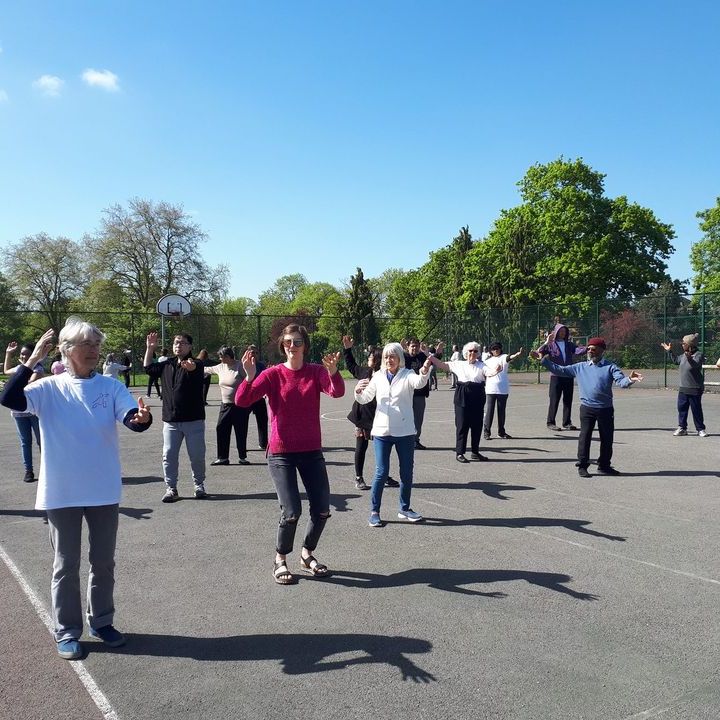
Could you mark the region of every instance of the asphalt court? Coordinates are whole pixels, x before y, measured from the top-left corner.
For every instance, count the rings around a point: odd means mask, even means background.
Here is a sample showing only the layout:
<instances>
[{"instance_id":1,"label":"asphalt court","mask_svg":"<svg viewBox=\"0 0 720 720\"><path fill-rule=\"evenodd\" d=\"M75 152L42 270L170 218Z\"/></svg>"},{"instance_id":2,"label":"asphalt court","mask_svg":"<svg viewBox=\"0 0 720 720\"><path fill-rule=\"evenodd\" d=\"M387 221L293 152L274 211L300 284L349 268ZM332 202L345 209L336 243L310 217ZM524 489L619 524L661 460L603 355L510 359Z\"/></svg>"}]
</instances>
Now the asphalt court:
<instances>
[{"instance_id":1,"label":"asphalt court","mask_svg":"<svg viewBox=\"0 0 720 720\"><path fill-rule=\"evenodd\" d=\"M323 399L323 437L331 482L332 514L316 554L334 573L325 581L304 577L293 587L277 587L270 578L278 509L261 450L250 451L251 466L213 467L218 396L208 409L208 501L193 501L188 459L181 454L180 503L162 505L161 424L155 398L156 424L141 436L120 429L125 483L117 553L116 626L128 635L128 647L111 652L85 638L88 654L82 665L110 704L106 718L363 718L367 717L637 720L700 720L720 717L720 654L718 641L720 477L720 395L703 398L709 437L671 437L676 422L675 391L634 388L615 391L616 439L613 463L624 475L580 480L574 466L577 432L549 433L545 427L547 386L517 385L511 391L506 429L514 438L480 443L490 463L455 463L452 393L442 378L439 391L430 394L422 441L430 449L417 452L412 507L427 518L416 526L396 520L397 490L386 489L381 514L388 524L379 530L367 527L369 495L353 487L353 428L344 417L350 408L352 384L343 400ZM67 717L87 717L87 692L53 651L52 641L14 577L3 570L0 621L4 638L2 717L53 718L58 690L44 679L53 677L64 687ZM35 487L23 483L18 440L9 412L0 413L0 455L5 471L0 482L0 544L38 600L48 609L51 559L46 526L32 509ZM32 648L36 682L28 681L27 648ZM369 451L365 476L370 480L375 461ZM23 693L9 693L7 688L22 681ZM248 446L257 447L252 418ZM289 562L297 570L299 546Z\"/></svg>"}]
</instances>

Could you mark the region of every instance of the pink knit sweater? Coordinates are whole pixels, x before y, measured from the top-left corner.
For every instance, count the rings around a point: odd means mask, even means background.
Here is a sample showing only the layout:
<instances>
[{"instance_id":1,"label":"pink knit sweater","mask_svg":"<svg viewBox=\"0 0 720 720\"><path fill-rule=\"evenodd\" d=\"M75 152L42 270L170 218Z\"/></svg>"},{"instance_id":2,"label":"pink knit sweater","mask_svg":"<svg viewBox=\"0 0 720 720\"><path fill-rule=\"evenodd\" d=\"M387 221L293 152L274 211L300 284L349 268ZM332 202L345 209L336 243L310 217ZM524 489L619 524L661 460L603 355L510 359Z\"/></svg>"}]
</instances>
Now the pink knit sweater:
<instances>
[{"instance_id":1,"label":"pink knit sweater","mask_svg":"<svg viewBox=\"0 0 720 720\"><path fill-rule=\"evenodd\" d=\"M323 392L332 397L339 398L345 394L344 380L338 371L331 377L323 365L306 363L300 370L292 370L282 364L266 369L249 384L244 380L239 386L235 395L235 404L242 407L248 407L266 395L271 411L271 428L268 452L275 454L321 450L320 411L320 393Z\"/></svg>"}]
</instances>

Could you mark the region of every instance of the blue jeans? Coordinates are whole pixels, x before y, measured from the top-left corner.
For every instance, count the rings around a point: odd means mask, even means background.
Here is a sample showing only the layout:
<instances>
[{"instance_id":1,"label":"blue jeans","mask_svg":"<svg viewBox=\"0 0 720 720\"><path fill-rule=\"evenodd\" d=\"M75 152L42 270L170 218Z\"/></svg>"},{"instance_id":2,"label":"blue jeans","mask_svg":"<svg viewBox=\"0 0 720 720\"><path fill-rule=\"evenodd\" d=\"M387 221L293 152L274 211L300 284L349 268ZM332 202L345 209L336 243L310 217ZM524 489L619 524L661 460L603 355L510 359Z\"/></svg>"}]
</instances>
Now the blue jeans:
<instances>
[{"instance_id":1,"label":"blue jeans","mask_svg":"<svg viewBox=\"0 0 720 720\"><path fill-rule=\"evenodd\" d=\"M395 446L399 461L400 479L400 509L404 511L410 509L410 501L413 478L414 454L416 435L397 437L393 436L373 437L376 465L376 470L371 489L371 512L379 512L381 504L384 485L389 473L389 463L392 447Z\"/></svg>"},{"instance_id":2,"label":"blue jeans","mask_svg":"<svg viewBox=\"0 0 720 720\"><path fill-rule=\"evenodd\" d=\"M184 438L191 465L193 480L196 486L205 483L205 420L171 423L163 422L163 462L164 478L167 485L172 488L176 488L178 480L179 452Z\"/></svg>"},{"instance_id":3,"label":"blue jeans","mask_svg":"<svg viewBox=\"0 0 720 720\"><path fill-rule=\"evenodd\" d=\"M24 467L26 471L33 471L32 445L32 435L34 434L39 448L40 446L39 422L37 416L33 415L31 416L14 418L20 440Z\"/></svg>"}]
</instances>

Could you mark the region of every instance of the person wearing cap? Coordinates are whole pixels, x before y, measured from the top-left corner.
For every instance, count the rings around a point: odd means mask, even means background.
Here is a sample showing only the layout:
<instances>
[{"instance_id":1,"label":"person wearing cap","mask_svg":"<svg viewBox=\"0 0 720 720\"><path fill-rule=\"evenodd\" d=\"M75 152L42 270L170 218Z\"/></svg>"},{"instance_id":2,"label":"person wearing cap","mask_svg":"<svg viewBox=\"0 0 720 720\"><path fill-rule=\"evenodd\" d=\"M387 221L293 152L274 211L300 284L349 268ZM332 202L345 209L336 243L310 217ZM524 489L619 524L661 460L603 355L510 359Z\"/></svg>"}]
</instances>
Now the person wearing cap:
<instances>
[{"instance_id":1,"label":"person wearing cap","mask_svg":"<svg viewBox=\"0 0 720 720\"><path fill-rule=\"evenodd\" d=\"M677 402L678 416L678 426L672 435L677 436L687 436L688 413L691 409L695 427L699 437L707 437L701 401L704 388L704 380L702 370L705 359L702 353L698 349L699 334L690 334L683 337L681 345L683 353L677 357L672 351L671 343L660 343L661 347L667 352L672 362L679 366L680 383Z\"/></svg>"},{"instance_id":2,"label":"person wearing cap","mask_svg":"<svg viewBox=\"0 0 720 720\"><path fill-rule=\"evenodd\" d=\"M600 439L600 451L597 463L599 472L606 475L620 475L619 471L612 467L611 463L614 428L614 413L612 391L613 383L623 388L627 388L636 382L642 381L643 376L634 370L627 377L617 365L603 358L606 347L605 340L601 337L593 337L588 341L587 348L588 361L567 366L561 366L554 363L547 357L547 351L531 351L531 357L541 360L541 364L553 373L562 377L577 379L581 398L580 411L581 426L578 442L578 460L577 464L579 476L585 478L592 477L588 471L591 439L596 423L598 427Z\"/></svg>"}]
</instances>

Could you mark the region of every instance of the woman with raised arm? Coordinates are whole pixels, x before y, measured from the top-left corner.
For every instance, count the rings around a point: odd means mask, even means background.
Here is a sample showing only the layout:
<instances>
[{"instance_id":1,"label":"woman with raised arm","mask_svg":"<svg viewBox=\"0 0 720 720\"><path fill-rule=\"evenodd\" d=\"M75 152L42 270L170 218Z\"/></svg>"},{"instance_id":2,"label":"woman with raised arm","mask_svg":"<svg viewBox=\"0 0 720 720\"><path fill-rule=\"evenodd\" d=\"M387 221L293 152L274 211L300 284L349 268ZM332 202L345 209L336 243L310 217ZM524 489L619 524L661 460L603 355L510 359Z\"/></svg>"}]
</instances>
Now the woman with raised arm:
<instances>
[{"instance_id":1,"label":"woman with raised arm","mask_svg":"<svg viewBox=\"0 0 720 720\"><path fill-rule=\"evenodd\" d=\"M255 355L249 350L244 353L242 363L246 376L237 389L234 403L246 409L266 395L271 411L271 429L268 450L268 468L275 487L281 510L277 538L273 575L275 582L284 586L298 582L287 566L287 555L292 552L297 524L302 511L297 479L299 473L308 498L309 514L300 560L300 569L316 577L326 577L329 573L327 566L319 562L313 555L329 515L329 483L322 449L320 423L320 393L336 398L343 397L345 390L344 380L336 367L341 354L333 353L324 356L322 365L305 362L311 346L305 326L290 324L284 328L278 339L278 348L287 360L256 375Z\"/></svg>"},{"instance_id":2,"label":"woman with raised arm","mask_svg":"<svg viewBox=\"0 0 720 720\"><path fill-rule=\"evenodd\" d=\"M354 424L356 441L354 460L355 470L355 487L360 490L366 490L370 488L364 481L363 473L365 458L375 414L376 403L374 400L369 403L363 405L355 401L350 412L347 417ZM374 372L380 368L382 360L382 352L380 348L373 347L367 355L367 366L359 366L356 362L352 352L353 340L350 336L346 335L342 338L344 350L344 359L347 370L358 380L371 378Z\"/></svg>"},{"instance_id":3,"label":"woman with raised arm","mask_svg":"<svg viewBox=\"0 0 720 720\"><path fill-rule=\"evenodd\" d=\"M371 510L369 521L370 527L383 527L380 512L383 490L388 475L390 454L394 446L398 456L400 471L400 504L397 518L415 522L422 521L422 516L411 509L410 504L413 476L414 453L416 446L416 431L413 408L414 391L425 387L428 382L431 358L427 358L419 368L417 375L412 369L404 367L405 357L402 346L398 343L390 343L383 348L381 369L369 379L360 380L355 389L357 403L366 404L376 401L377 405L371 432L373 438L376 463L376 470L371 490Z\"/></svg>"},{"instance_id":4,"label":"woman with raised arm","mask_svg":"<svg viewBox=\"0 0 720 720\"><path fill-rule=\"evenodd\" d=\"M39 449L41 445L38 418L32 412L12 410L11 414L15 422L20 440L24 467L25 471L23 481L29 483L35 481L32 451L32 439L34 434ZM20 367L15 365L13 356L18 346L17 342L13 341L7 345L4 364L4 374L13 375ZM26 343L21 346L19 358L22 366L30 357L35 347L34 343ZM33 371L28 383L38 380L44 376L44 369L42 363L37 363L32 369Z\"/></svg>"},{"instance_id":5,"label":"woman with raised arm","mask_svg":"<svg viewBox=\"0 0 720 720\"><path fill-rule=\"evenodd\" d=\"M486 378L486 405L484 417L483 434L485 440L491 439L491 429L497 404L498 428L498 437L502 439L512 439L505 429L506 409L510 386L508 374L509 363L521 356L523 350L522 346L516 353L509 355L503 352L502 343L495 342L490 345L488 354L484 353L482 359L486 366L485 372Z\"/></svg>"},{"instance_id":6,"label":"woman with raised arm","mask_svg":"<svg viewBox=\"0 0 720 720\"><path fill-rule=\"evenodd\" d=\"M52 344L53 330L48 330L38 341L31 355L6 384L0 403L15 410L33 412L39 419L42 449L36 509L46 510L54 556L51 592L55 639L60 657L71 660L78 659L84 654L79 639L84 631L80 589L81 542L83 517L88 527L90 573L88 583L86 616L90 635L112 648L125 644L125 637L113 627L115 551L122 483L116 423L120 422L133 431L145 431L153 420L141 397L136 403L124 384L95 372L105 335L95 326L74 317L69 319L59 335L59 346L67 372L28 385L35 366L44 359Z\"/></svg>"},{"instance_id":7,"label":"woman with raised arm","mask_svg":"<svg viewBox=\"0 0 720 720\"><path fill-rule=\"evenodd\" d=\"M480 454L479 447L483 421L483 413L486 399L485 390L485 367L480 357L481 346L473 341L466 344L462 350L463 361L443 362L431 356L430 361L437 367L445 371L450 370L457 378L454 400L456 433L456 443L455 452L457 461L463 463L469 462L466 456L468 432L471 436L471 460L488 461L487 457Z\"/></svg>"}]
</instances>

